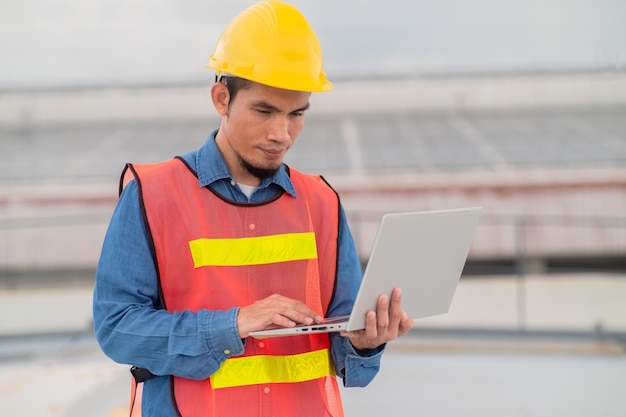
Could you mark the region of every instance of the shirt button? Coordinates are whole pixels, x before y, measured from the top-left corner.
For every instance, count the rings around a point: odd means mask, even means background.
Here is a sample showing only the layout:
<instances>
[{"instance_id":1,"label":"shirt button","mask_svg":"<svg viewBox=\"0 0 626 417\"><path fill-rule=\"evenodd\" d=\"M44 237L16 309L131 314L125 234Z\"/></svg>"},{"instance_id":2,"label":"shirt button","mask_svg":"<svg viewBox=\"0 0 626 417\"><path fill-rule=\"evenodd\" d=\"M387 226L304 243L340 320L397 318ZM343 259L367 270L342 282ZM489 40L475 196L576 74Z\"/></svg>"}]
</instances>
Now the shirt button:
<instances>
[{"instance_id":1,"label":"shirt button","mask_svg":"<svg viewBox=\"0 0 626 417\"><path fill-rule=\"evenodd\" d=\"M265 347L265 343L263 342L259 342L258 346L261 348L264 348Z\"/></svg>"},{"instance_id":2,"label":"shirt button","mask_svg":"<svg viewBox=\"0 0 626 417\"><path fill-rule=\"evenodd\" d=\"M254 230L256 226L254 225L256 224L250 224L249 227L250 230Z\"/></svg>"},{"instance_id":3,"label":"shirt button","mask_svg":"<svg viewBox=\"0 0 626 417\"><path fill-rule=\"evenodd\" d=\"M232 352L228 349L227 349L222 352L226 355L228 355Z\"/></svg>"},{"instance_id":4,"label":"shirt button","mask_svg":"<svg viewBox=\"0 0 626 417\"><path fill-rule=\"evenodd\" d=\"M269 387L265 387L264 389L264 393L267 394L270 392L270 388Z\"/></svg>"}]
</instances>

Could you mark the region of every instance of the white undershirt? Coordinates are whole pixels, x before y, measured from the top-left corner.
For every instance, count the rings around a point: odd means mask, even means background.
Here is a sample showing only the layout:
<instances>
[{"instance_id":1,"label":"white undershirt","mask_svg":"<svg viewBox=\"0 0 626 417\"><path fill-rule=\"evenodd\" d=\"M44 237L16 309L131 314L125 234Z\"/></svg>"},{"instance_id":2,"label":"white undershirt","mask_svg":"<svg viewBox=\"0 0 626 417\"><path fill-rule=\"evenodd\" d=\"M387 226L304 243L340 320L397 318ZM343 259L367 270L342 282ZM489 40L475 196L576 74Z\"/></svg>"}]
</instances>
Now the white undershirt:
<instances>
[{"instance_id":1,"label":"white undershirt","mask_svg":"<svg viewBox=\"0 0 626 417\"><path fill-rule=\"evenodd\" d=\"M252 186L239 183L240 184L238 184L243 193L250 199L253 193L257 188L256 186Z\"/></svg>"}]
</instances>

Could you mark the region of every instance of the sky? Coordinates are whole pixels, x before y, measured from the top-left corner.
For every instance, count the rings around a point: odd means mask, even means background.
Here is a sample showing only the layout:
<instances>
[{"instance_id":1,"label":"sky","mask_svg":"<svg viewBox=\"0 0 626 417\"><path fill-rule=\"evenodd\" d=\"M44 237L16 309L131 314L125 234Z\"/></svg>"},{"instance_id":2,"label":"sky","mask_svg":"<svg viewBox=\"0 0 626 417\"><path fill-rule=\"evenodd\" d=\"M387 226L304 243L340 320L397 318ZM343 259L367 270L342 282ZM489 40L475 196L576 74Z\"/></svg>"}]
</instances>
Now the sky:
<instances>
[{"instance_id":1,"label":"sky","mask_svg":"<svg viewBox=\"0 0 626 417\"><path fill-rule=\"evenodd\" d=\"M615 0L294 0L316 31L324 50L325 68L330 78L389 74L491 72L613 68L626 72L626 1ZM192 83L210 79L212 75L204 66L221 32L230 19L254 1L162 0L0 0L0 89L113 84Z\"/></svg>"}]
</instances>

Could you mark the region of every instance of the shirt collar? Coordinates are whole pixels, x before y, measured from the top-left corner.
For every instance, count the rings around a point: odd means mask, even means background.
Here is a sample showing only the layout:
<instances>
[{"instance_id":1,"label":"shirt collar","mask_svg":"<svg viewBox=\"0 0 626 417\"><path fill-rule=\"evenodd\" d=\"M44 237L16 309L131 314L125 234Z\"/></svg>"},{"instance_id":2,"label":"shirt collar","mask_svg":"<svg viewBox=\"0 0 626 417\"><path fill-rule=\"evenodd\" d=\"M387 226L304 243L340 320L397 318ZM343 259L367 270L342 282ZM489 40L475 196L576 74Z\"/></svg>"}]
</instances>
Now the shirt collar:
<instances>
[{"instance_id":1,"label":"shirt collar","mask_svg":"<svg viewBox=\"0 0 626 417\"><path fill-rule=\"evenodd\" d=\"M205 143L199 150L196 157L196 169L200 186L207 186L217 181L222 180L232 181L233 179L231 174L215 142L215 137L218 130L214 130ZM286 165L282 164L279 170L272 176L265 179L260 183L258 188L264 188L268 187L272 184L276 184L294 197L297 197L291 180L287 172Z\"/></svg>"}]
</instances>

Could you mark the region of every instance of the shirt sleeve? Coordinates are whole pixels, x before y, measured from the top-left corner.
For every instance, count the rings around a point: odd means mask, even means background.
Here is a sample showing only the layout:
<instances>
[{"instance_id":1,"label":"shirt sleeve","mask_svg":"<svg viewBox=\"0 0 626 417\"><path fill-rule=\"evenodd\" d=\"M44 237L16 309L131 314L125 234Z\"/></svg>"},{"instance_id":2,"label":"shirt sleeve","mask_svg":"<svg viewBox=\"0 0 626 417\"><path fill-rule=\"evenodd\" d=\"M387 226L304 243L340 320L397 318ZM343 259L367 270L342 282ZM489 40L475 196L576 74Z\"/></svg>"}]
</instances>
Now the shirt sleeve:
<instances>
[{"instance_id":1,"label":"shirt sleeve","mask_svg":"<svg viewBox=\"0 0 626 417\"><path fill-rule=\"evenodd\" d=\"M196 313L189 311L171 313L161 307L159 299L157 275L141 211L135 182L131 181L125 188L115 209L104 240L100 259L97 269L93 300L93 311L95 335L104 353L116 362L146 368L156 375L174 375L194 379L204 379L219 369L221 363L230 356L243 354L244 347L237 330L237 308L224 311L201 310Z\"/></svg>"},{"instance_id":2,"label":"shirt sleeve","mask_svg":"<svg viewBox=\"0 0 626 417\"><path fill-rule=\"evenodd\" d=\"M335 295L329 310L329 316L347 315L351 312L362 278L362 270L352 235L348 226L347 220L343 207L340 211L339 230L337 284ZM337 375L342 378L345 387L362 387L368 385L376 375L380 367L380 361L385 348L385 345L361 354L354 349L348 338L342 336L338 333L331 333L331 350Z\"/></svg>"}]
</instances>

